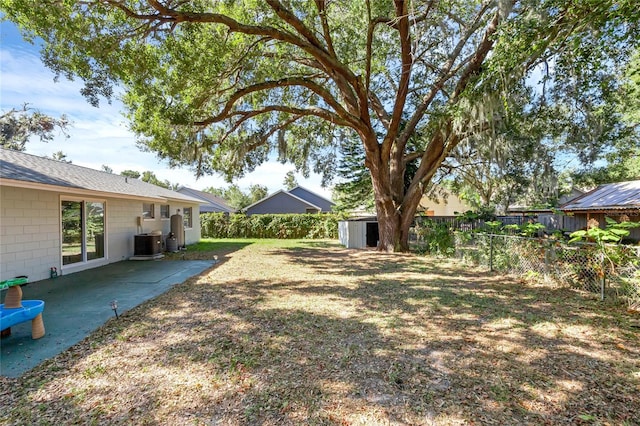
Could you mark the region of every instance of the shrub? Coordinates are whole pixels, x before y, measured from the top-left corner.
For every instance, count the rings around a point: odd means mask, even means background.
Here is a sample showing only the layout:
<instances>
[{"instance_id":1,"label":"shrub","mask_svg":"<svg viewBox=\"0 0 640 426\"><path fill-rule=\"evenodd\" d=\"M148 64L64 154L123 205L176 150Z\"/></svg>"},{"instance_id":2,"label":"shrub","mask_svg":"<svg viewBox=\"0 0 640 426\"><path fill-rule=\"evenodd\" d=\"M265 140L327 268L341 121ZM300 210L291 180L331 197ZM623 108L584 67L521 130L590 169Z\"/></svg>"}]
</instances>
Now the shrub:
<instances>
[{"instance_id":1,"label":"shrub","mask_svg":"<svg viewBox=\"0 0 640 426\"><path fill-rule=\"evenodd\" d=\"M344 219L344 215L331 213L323 214L259 214L248 216L241 214L226 215L221 213L207 213L201 215L202 236L206 238L267 238L290 239L318 239L327 238L334 239L338 238L338 221Z\"/></svg>"},{"instance_id":2,"label":"shrub","mask_svg":"<svg viewBox=\"0 0 640 426\"><path fill-rule=\"evenodd\" d=\"M414 231L418 239L420 245L420 249L425 251L430 254L438 254L448 256L454 255L455 249L454 236L447 223L437 223L428 219L422 221L422 223L414 227Z\"/></svg>"}]
</instances>

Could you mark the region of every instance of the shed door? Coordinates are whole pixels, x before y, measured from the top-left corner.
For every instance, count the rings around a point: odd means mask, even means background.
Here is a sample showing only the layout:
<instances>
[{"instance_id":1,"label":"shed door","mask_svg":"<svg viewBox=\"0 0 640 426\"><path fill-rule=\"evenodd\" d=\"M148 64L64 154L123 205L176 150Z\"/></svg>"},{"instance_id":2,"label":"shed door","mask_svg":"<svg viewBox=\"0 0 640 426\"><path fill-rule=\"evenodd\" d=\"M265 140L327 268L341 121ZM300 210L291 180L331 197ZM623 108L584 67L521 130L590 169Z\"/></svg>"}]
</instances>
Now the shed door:
<instances>
[{"instance_id":1,"label":"shed door","mask_svg":"<svg viewBox=\"0 0 640 426\"><path fill-rule=\"evenodd\" d=\"M379 239L379 230L377 222L370 222L366 224L366 243L367 247L377 247Z\"/></svg>"}]
</instances>

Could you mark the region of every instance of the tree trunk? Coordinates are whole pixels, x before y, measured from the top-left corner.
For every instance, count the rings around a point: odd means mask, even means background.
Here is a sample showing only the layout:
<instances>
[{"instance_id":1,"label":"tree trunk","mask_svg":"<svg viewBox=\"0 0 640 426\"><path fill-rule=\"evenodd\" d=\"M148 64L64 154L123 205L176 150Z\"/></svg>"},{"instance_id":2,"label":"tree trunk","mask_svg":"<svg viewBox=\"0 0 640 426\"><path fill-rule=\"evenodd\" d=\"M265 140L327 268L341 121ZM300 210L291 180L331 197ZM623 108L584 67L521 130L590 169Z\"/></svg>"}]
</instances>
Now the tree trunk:
<instances>
[{"instance_id":1,"label":"tree trunk","mask_svg":"<svg viewBox=\"0 0 640 426\"><path fill-rule=\"evenodd\" d=\"M399 250L400 246L400 216L393 207L393 203L389 202L387 203L376 201L379 237L378 246L378 251L383 251L390 252Z\"/></svg>"},{"instance_id":2,"label":"tree trunk","mask_svg":"<svg viewBox=\"0 0 640 426\"><path fill-rule=\"evenodd\" d=\"M404 199L400 225L400 246L399 244L400 251L409 251L409 239L411 226L414 225L415 215L423 195L422 191L417 190L413 190L410 188L405 195L405 201Z\"/></svg>"},{"instance_id":3,"label":"tree trunk","mask_svg":"<svg viewBox=\"0 0 640 426\"><path fill-rule=\"evenodd\" d=\"M382 203L376 202L379 233L379 237L378 250L389 252L404 252L409 251L409 241L410 231L421 196L419 193L417 199L403 205L403 209L398 209L394 208L392 203ZM391 204L390 206L383 204Z\"/></svg>"},{"instance_id":4,"label":"tree trunk","mask_svg":"<svg viewBox=\"0 0 640 426\"><path fill-rule=\"evenodd\" d=\"M377 178L372 173L372 180L376 197L376 206L379 235L378 250L389 252L405 252L409 250L409 234L422 194L420 191L411 191L407 194L403 194L403 202L395 201L392 196L390 188L380 184Z\"/></svg>"}]
</instances>

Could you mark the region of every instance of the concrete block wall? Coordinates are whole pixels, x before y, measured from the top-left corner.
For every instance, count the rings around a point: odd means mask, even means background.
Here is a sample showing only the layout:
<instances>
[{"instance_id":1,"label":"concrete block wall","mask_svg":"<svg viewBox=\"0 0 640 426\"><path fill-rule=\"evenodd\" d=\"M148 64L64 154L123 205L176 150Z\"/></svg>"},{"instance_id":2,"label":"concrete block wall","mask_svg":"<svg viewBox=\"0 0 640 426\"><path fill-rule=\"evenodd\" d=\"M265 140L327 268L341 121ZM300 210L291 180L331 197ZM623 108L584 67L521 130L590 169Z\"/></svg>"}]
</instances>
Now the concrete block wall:
<instances>
[{"instance_id":1,"label":"concrete block wall","mask_svg":"<svg viewBox=\"0 0 640 426\"><path fill-rule=\"evenodd\" d=\"M30 282L50 277L50 267L60 267L60 245L59 198L57 193L1 186L0 191L0 280L5 280L21 275L28 275Z\"/></svg>"},{"instance_id":2,"label":"concrete block wall","mask_svg":"<svg viewBox=\"0 0 640 426\"><path fill-rule=\"evenodd\" d=\"M0 186L0 281L26 274L31 282L49 278L51 267L56 267L60 273L67 274L127 259L134 254L134 235L161 229L163 236L163 242L170 230L170 219L159 218L160 204L156 204L157 218L143 221L140 227L136 218L142 216L142 201L110 198L105 200L106 218L106 245L104 258L61 266L60 199L80 199L89 200L90 198L39 190ZM175 214L178 208L182 212L185 207L193 207L193 227L185 231L186 243L191 244L200 241L199 205L186 203L170 204L170 214Z\"/></svg>"},{"instance_id":3,"label":"concrete block wall","mask_svg":"<svg viewBox=\"0 0 640 426\"><path fill-rule=\"evenodd\" d=\"M107 201L107 252L110 262L115 262L125 260L134 255L134 235L141 233L137 224L137 217L142 215L142 201L115 199L111 199Z\"/></svg>"},{"instance_id":4,"label":"concrete block wall","mask_svg":"<svg viewBox=\"0 0 640 426\"><path fill-rule=\"evenodd\" d=\"M201 233L199 217L199 204L173 202L169 204L169 216L175 215L179 209L181 215L184 215L184 207L192 207L192 228L185 228L185 240L186 244L192 244L198 242L201 237ZM156 217L152 219L144 219L142 222L142 228L135 233L150 233L159 229L162 232L163 242L171 231L171 223L170 218L160 218L160 209L161 203L155 203L154 209ZM135 215L142 216L142 202L140 202Z\"/></svg>"},{"instance_id":5,"label":"concrete block wall","mask_svg":"<svg viewBox=\"0 0 640 426\"><path fill-rule=\"evenodd\" d=\"M192 227L185 230L185 244L193 244L199 242L201 238L201 229L199 209L199 205L195 204L191 205L186 204L183 206L192 207Z\"/></svg>"}]
</instances>

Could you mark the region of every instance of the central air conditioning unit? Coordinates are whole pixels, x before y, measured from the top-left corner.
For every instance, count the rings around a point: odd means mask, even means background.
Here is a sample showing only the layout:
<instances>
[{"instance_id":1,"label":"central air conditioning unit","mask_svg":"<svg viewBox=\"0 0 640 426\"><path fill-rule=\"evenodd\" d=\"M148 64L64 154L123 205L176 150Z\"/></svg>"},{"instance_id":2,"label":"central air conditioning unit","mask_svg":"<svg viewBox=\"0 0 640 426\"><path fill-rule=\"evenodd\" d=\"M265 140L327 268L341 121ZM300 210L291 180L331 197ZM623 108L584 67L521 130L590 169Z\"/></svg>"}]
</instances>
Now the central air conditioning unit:
<instances>
[{"instance_id":1,"label":"central air conditioning unit","mask_svg":"<svg viewBox=\"0 0 640 426\"><path fill-rule=\"evenodd\" d=\"M162 234L139 234L134 236L134 256L153 256L162 253Z\"/></svg>"}]
</instances>

